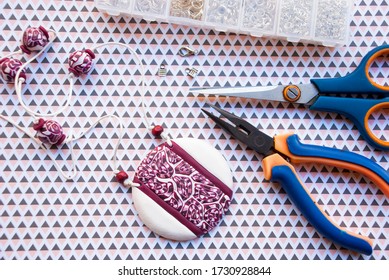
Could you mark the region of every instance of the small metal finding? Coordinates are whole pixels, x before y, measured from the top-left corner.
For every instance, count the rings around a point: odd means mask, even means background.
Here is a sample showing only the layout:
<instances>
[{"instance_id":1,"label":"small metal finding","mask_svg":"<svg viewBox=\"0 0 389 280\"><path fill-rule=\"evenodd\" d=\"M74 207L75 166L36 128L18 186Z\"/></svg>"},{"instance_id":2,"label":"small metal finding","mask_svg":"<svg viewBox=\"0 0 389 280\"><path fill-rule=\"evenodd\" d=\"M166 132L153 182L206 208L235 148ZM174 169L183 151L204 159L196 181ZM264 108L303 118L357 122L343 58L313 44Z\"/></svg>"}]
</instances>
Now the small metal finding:
<instances>
[{"instance_id":1,"label":"small metal finding","mask_svg":"<svg viewBox=\"0 0 389 280\"><path fill-rule=\"evenodd\" d=\"M196 70L198 69L191 67L193 68L186 68L185 70L188 75L189 76L193 78L195 78L197 75L199 71L200 70Z\"/></svg>"},{"instance_id":2,"label":"small metal finding","mask_svg":"<svg viewBox=\"0 0 389 280\"><path fill-rule=\"evenodd\" d=\"M167 73L167 72L166 68L164 64L161 64L158 70L158 76L163 77L165 77Z\"/></svg>"},{"instance_id":3,"label":"small metal finding","mask_svg":"<svg viewBox=\"0 0 389 280\"><path fill-rule=\"evenodd\" d=\"M187 56L197 55L198 51L193 49L188 46L184 46L179 49L178 54L183 57L189 57Z\"/></svg>"}]
</instances>

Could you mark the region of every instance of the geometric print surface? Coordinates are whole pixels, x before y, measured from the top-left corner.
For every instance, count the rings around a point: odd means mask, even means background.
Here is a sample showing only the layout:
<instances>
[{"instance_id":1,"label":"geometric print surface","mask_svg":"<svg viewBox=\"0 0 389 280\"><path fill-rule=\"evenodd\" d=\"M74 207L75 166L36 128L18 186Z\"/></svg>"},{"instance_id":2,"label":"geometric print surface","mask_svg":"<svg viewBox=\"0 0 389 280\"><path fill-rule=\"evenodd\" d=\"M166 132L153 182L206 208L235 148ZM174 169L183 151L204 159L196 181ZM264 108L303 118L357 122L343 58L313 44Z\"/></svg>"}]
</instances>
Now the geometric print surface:
<instances>
[{"instance_id":1,"label":"geometric print surface","mask_svg":"<svg viewBox=\"0 0 389 280\"><path fill-rule=\"evenodd\" d=\"M215 104L244 118L270 135L291 131L297 133L304 143L329 146L358 153L380 164L385 170L389 169L389 153L372 148L365 142L352 122L338 114L312 111L301 105L236 98L222 98L198 96L189 93L188 88L199 86L246 86L284 84L306 82L311 78L343 76L355 69L365 54L374 47L389 43L389 4L387 0L357 0L352 10L349 41L345 46L335 48L218 32L213 30L158 22L150 22L130 17L112 17L99 12L92 1L4 1L0 2L0 52L6 54L18 48L23 31L30 26L41 26L58 31L58 37L50 48L26 68L27 83L23 88L23 100L30 108L46 113L65 104L68 86L67 60L70 53L102 43L112 41L128 44L137 51L145 65L146 85L145 101L150 117L165 127L173 138L190 137L206 140L224 155L233 174L233 194L229 210L217 227L199 238L185 242L173 242L157 236L142 223L133 205L131 190L123 187L114 180L111 160L119 134L115 122L104 121L73 146L79 174L73 181L64 181L45 152L26 136L11 125L0 119L0 259L80 259L181 260L384 259L389 259L389 203L383 193L368 179L360 174L343 169L311 163L295 165L296 170L308 190L334 222L352 231L370 237L374 243L372 256L360 255L341 248L322 236L309 224L279 185L265 181L261 164L262 157L222 131L200 111L208 103ZM140 70L130 52L121 47L109 46L98 50L93 69L86 77L76 78L71 106L56 118L66 131L80 132L104 114L115 114L123 119L124 137L119 147L120 168L133 174L144 156L162 142L150 135L142 119L140 87ZM20 106L13 85L0 81L0 113L8 116L24 127L31 127L32 120ZM388 114L383 110L370 117L369 123L378 137L389 139ZM369 73L379 83L388 85L388 59L376 59ZM64 170L71 170L70 148L65 145L61 150L53 149L48 150ZM179 47L188 45L199 51L196 56L183 58L178 55ZM195 78L188 77L185 69L194 67L200 71ZM168 72L164 78L156 75L162 63Z\"/></svg>"}]
</instances>

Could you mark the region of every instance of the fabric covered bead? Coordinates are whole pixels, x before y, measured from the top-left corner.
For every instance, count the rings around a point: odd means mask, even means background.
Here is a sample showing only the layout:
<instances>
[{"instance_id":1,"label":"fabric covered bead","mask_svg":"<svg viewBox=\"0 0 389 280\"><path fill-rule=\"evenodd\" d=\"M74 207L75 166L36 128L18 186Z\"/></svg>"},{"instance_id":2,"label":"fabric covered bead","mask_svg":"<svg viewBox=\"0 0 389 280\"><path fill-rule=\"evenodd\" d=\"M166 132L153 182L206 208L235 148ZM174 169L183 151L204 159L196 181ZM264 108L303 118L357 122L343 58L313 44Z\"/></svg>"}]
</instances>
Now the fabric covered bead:
<instances>
[{"instance_id":1,"label":"fabric covered bead","mask_svg":"<svg viewBox=\"0 0 389 280\"><path fill-rule=\"evenodd\" d=\"M0 73L3 79L8 82L14 82L15 80L16 74L17 72L23 64L20 60L12 58L2 58L4 59L0 59ZM24 68L20 73L19 77L24 79L25 81L26 79L26 72Z\"/></svg>"},{"instance_id":2,"label":"fabric covered bead","mask_svg":"<svg viewBox=\"0 0 389 280\"><path fill-rule=\"evenodd\" d=\"M33 129L37 131L36 137L37 136L43 144L44 143L54 145L58 145L62 144L66 137L61 126L58 122L50 120L45 120L41 118L33 125Z\"/></svg>"},{"instance_id":3,"label":"fabric covered bead","mask_svg":"<svg viewBox=\"0 0 389 280\"><path fill-rule=\"evenodd\" d=\"M77 77L83 74L85 74L89 72L92 68L92 62L95 57L95 55L91 50L87 49L79 51L76 51L71 54L69 58L69 71L75 75Z\"/></svg>"},{"instance_id":4,"label":"fabric covered bead","mask_svg":"<svg viewBox=\"0 0 389 280\"><path fill-rule=\"evenodd\" d=\"M48 44L49 40L49 33L44 27L40 26L38 28L36 27L32 27L28 28L24 31L22 40L22 44L20 47L21 50L26 53L29 54L34 51L39 51L41 50Z\"/></svg>"}]
</instances>

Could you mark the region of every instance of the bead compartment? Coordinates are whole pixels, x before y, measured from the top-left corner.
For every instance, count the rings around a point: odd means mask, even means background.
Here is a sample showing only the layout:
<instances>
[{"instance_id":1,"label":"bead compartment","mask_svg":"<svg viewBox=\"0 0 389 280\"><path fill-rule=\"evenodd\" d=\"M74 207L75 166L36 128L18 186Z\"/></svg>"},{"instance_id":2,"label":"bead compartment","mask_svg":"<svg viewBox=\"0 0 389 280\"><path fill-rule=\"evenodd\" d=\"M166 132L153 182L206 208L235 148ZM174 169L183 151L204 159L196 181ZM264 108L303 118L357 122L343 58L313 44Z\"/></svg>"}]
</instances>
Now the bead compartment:
<instances>
[{"instance_id":1,"label":"bead compartment","mask_svg":"<svg viewBox=\"0 0 389 280\"><path fill-rule=\"evenodd\" d=\"M258 37L266 37L283 39L293 42L300 42L318 44L326 46L343 46L347 44L349 35L349 28L351 21L352 0L95 0L96 7L101 11L114 16L129 15L151 21L159 21L209 28L224 32L232 32L242 34L247 34Z\"/></svg>"}]
</instances>

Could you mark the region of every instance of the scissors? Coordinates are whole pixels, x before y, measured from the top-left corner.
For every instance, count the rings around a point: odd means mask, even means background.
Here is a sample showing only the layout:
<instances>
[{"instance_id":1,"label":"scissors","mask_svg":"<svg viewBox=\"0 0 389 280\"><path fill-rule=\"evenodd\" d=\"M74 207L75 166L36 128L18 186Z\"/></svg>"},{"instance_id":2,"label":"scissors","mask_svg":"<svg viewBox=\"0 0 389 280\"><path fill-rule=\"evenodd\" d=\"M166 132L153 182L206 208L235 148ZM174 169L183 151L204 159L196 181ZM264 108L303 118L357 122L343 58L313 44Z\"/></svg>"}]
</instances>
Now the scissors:
<instances>
[{"instance_id":1,"label":"scissors","mask_svg":"<svg viewBox=\"0 0 389 280\"><path fill-rule=\"evenodd\" d=\"M389 196L389 173L376 163L367 158L355 153L337 149L301 143L297 135L291 133L277 136L271 137L262 132L245 120L215 106L209 105L228 120L229 122L223 120L202 108L202 111L224 130L256 152L265 156L262 162L265 179L274 182L279 182L282 186L288 195L306 218L310 224L314 226L319 233L344 247L354 251L369 255L372 253L372 240L367 237L350 232L336 225L315 201L299 178L294 168L287 160L297 163L310 163L314 162L322 164L326 164L348 169L358 172L371 179L388 198Z\"/></svg>"},{"instance_id":2,"label":"scissors","mask_svg":"<svg viewBox=\"0 0 389 280\"><path fill-rule=\"evenodd\" d=\"M369 75L369 70L372 63L378 57L389 53L389 45L384 45L371 50L362 60L358 67L351 73L343 77L322 79L311 79L309 84L269 86L244 87L214 88L191 88L189 92L196 93L249 98L305 104L309 106L310 109L314 110L339 113L350 119L356 126L364 138L368 143L376 148L383 150L389 150L389 142L378 138L370 129L368 123L369 116L374 112L381 109L389 109L389 85L381 85L375 82ZM369 98L351 98L350 94L367 94ZM345 93L346 97L334 96Z\"/></svg>"}]
</instances>

